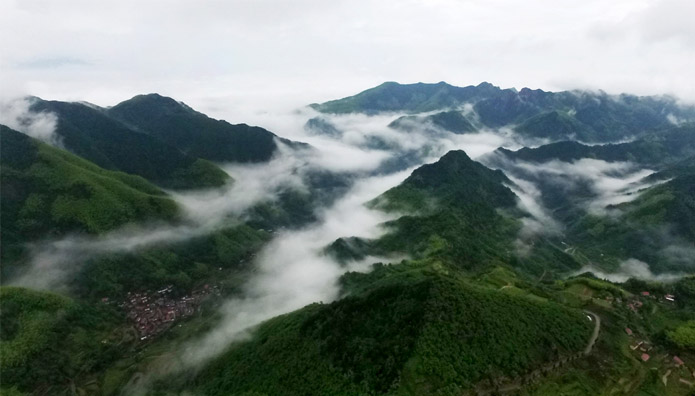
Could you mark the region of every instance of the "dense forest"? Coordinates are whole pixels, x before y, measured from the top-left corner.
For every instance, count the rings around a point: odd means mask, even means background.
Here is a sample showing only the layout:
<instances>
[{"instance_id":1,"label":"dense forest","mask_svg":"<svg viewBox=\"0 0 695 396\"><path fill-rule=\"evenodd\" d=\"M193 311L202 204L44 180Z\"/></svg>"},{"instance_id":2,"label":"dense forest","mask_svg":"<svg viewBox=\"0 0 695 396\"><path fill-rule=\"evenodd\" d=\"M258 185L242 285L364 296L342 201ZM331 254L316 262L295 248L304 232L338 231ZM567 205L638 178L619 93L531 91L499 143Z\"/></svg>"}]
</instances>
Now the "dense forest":
<instances>
[{"instance_id":1,"label":"dense forest","mask_svg":"<svg viewBox=\"0 0 695 396\"><path fill-rule=\"evenodd\" d=\"M179 101L157 94L139 95L111 107L28 98L31 112L55 115L55 141L32 139L20 121L14 129L0 125L2 280L0 291L0 394L15 395L421 395L688 395L695 384L695 280L692 276L695 235L695 109L668 97L611 96L604 93L503 89L487 83L462 88L446 84L401 84L388 82L351 97L308 106L293 115L311 146L282 138L263 128L213 119ZM381 159L374 164L340 165L339 147L349 147L348 154ZM27 287L26 276L53 277L57 268L63 271L44 291ZM215 213L199 221L196 210ZM503 147L480 149L489 140Z\"/></svg>"}]
</instances>

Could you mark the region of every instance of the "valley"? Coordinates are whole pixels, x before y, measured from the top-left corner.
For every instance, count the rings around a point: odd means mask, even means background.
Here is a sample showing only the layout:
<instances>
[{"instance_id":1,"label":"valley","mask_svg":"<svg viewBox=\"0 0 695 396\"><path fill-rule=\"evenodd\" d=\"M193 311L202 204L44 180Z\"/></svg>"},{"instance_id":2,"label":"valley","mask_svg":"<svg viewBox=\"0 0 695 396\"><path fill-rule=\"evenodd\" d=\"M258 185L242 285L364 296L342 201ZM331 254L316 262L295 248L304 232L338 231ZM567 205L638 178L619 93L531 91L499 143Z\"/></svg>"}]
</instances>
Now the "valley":
<instances>
[{"instance_id":1,"label":"valley","mask_svg":"<svg viewBox=\"0 0 695 396\"><path fill-rule=\"evenodd\" d=\"M139 95L110 107L26 98L24 120L50 117L50 134L37 135L28 123L0 117L2 200L2 314L0 340L3 395L272 395L289 394L494 395L689 395L695 388L695 343L695 108L665 96L608 95L602 92L503 89L486 82L461 88L445 83L401 84L390 81L352 96L291 110L285 131L215 120L179 101L157 94Z\"/></svg>"}]
</instances>

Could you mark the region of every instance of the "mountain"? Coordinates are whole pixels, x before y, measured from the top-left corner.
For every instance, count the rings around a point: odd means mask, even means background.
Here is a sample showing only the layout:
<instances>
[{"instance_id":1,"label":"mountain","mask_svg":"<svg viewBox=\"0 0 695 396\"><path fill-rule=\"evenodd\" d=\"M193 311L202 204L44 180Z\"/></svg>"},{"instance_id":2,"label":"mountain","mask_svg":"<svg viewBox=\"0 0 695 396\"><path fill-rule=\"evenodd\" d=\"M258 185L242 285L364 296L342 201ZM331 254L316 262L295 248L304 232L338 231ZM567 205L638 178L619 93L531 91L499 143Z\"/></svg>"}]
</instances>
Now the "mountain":
<instances>
[{"instance_id":1,"label":"mountain","mask_svg":"<svg viewBox=\"0 0 695 396\"><path fill-rule=\"evenodd\" d=\"M342 132L332 123L328 120L324 118L320 117L315 117L308 120L305 125L304 129L311 134L316 135L323 135L335 138L342 136Z\"/></svg>"},{"instance_id":2,"label":"mountain","mask_svg":"<svg viewBox=\"0 0 695 396\"><path fill-rule=\"evenodd\" d=\"M503 291L474 285L457 277L429 271L415 265L402 265L399 270L377 269L371 274L362 276L359 282L363 290L330 304L314 304L295 312L272 319L261 326L252 340L235 345L201 371L195 380L194 392L207 395L243 394L248 391L269 394L444 394L476 387L487 389L485 381L498 376L513 376L525 373L562 357L575 354L583 349L590 337L592 325L580 311L529 298L509 295Z\"/></svg>"},{"instance_id":3,"label":"mountain","mask_svg":"<svg viewBox=\"0 0 695 396\"><path fill-rule=\"evenodd\" d=\"M462 112L453 110L441 112L427 116L402 116L390 123L388 127L409 131L415 128L422 127L426 128L433 126L455 134L462 134L474 132L478 129L464 116Z\"/></svg>"},{"instance_id":4,"label":"mountain","mask_svg":"<svg viewBox=\"0 0 695 396\"><path fill-rule=\"evenodd\" d=\"M542 139L568 139L566 140L575 139L582 141L596 141L598 137L593 133L591 128L581 123L575 118L567 113L554 110L533 116L525 120L514 129L523 136Z\"/></svg>"},{"instance_id":5,"label":"mountain","mask_svg":"<svg viewBox=\"0 0 695 396\"><path fill-rule=\"evenodd\" d=\"M36 100L32 109L57 115L56 147L0 125L2 272L0 327L0 394L5 395L356 395L691 395L695 352L695 133L688 108L666 97L611 96L601 93L501 89L488 84L462 88L444 84L386 84L350 98L314 106L321 114L305 122L307 133L334 137L354 149L375 148L390 157L370 171L337 171L303 155L286 171L293 183L287 183L268 160L287 147L290 153L307 146L279 139L269 131L214 120L175 100L154 94L138 96L111 108ZM163 188L193 188L229 183L210 161L253 163L250 176L264 188L246 197L241 181L233 188L234 196L200 194L199 205L242 204L249 209L238 215L221 211L212 228L189 220ZM452 150L424 166L421 162L457 143L477 150L492 135L511 145L545 145L513 151L501 148L475 160L462 150ZM308 305L258 323L284 292ZM21 274L21 280L61 279L54 292L9 286ZM304 287L319 271L328 280L312 303ZM34 250L55 239L49 260L38 267ZM372 218L389 220L352 236L353 223ZM383 193L379 188L411 166L415 169L399 184ZM343 236L318 245L311 237L317 229ZM353 110L367 114L390 113L380 117L333 117ZM367 206L351 213L352 204Z\"/></svg>"},{"instance_id":6,"label":"mountain","mask_svg":"<svg viewBox=\"0 0 695 396\"><path fill-rule=\"evenodd\" d=\"M386 234L376 240L349 239L341 238L327 248L327 253L344 262L370 255L384 256L406 253L415 259L436 260L453 263L461 270L474 271L503 263L534 273L546 271L550 274L580 267L577 262L544 240L538 240L524 257L517 257L515 242L527 214L517 209L518 197L508 188L513 184L500 170L492 170L469 158L464 151L450 151L438 161L418 168L400 185L389 190L369 203L370 207L400 216L385 224Z\"/></svg>"},{"instance_id":7,"label":"mountain","mask_svg":"<svg viewBox=\"0 0 695 396\"><path fill-rule=\"evenodd\" d=\"M648 263L651 270L655 273L693 271L695 264L693 259L695 240L695 172L677 176L667 181L642 191L637 198L632 201L610 207L615 212L608 216L587 215L575 222L568 231L568 241L580 247L583 253L596 263L601 264L608 268L616 268L618 263L630 259L636 259Z\"/></svg>"},{"instance_id":8,"label":"mountain","mask_svg":"<svg viewBox=\"0 0 695 396\"><path fill-rule=\"evenodd\" d=\"M661 170L661 171L649 176L649 180L657 180L670 179L679 176L695 174L695 155L677 162Z\"/></svg>"},{"instance_id":9,"label":"mountain","mask_svg":"<svg viewBox=\"0 0 695 396\"><path fill-rule=\"evenodd\" d=\"M63 147L73 153L109 170L117 170L141 176L154 183L166 188L203 188L223 185L229 178L223 171L210 162L187 155L176 148L156 138L135 131L109 116L103 109L80 103L72 103L34 99L31 107L32 111L53 113L57 116L56 135Z\"/></svg>"},{"instance_id":10,"label":"mountain","mask_svg":"<svg viewBox=\"0 0 695 396\"><path fill-rule=\"evenodd\" d=\"M597 159L609 162L625 161L634 162L645 166L661 168L695 155L695 123L681 126L667 128L634 141L625 143L598 145L588 145L573 141L563 141L532 148L525 147L515 151L500 148L496 152L510 159L541 163L555 160L570 162L585 158Z\"/></svg>"},{"instance_id":11,"label":"mountain","mask_svg":"<svg viewBox=\"0 0 695 396\"><path fill-rule=\"evenodd\" d=\"M534 148L523 148L513 152L502 148L485 158L485 163L534 184L540 193L538 200L565 226L564 242L579 261L600 266L609 270L617 270L626 260L635 259L645 263L654 273L690 271L694 263L686 257L693 254L695 206L692 201L695 191L693 160L695 152L695 130L692 123L657 131L632 142L591 146L573 141L557 142ZM614 191L609 198L618 198L618 204L603 203L600 211L591 209L593 200L601 201L601 187L592 183L589 178L597 177L600 183L612 184L636 170L645 168L658 171L642 179L627 184L620 190ZM583 160L606 161L583 164L597 167L592 177L565 174L563 180L552 172L580 166Z\"/></svg>"},{"instance_id":12,"label":"mountain","mask_svg":"<svg viewBox=\"0 0 695 396\"><path fill-rule=\"evenodd\" d=\"M401 84L394 82L386 82L378 86L367 90L353 96L320 104L312 104L311 107L320 112L337 114L359 112L370 114L382 112L395 112L399 111L413 113L432 111L457 106L470 101L497 94L500 90L488 83L483 83L477 86L456 87L443 82L435 84L418 83L412 84Z\"/></svg>"},{"instance_id":13,"label":"mountain","mask_svg":"<svg viewBox=\"0 0 695 396\"><path fill-rule=\"evenodd\" d=\"M92 163L60 149L50 146L4 126L0 126L2 180L2 206L3 270L10 265L11 259L21 248L19 244L36 239L62 235L70 232L101 233L132 222L165 221L175 220L178 216L178 206L159 189L140 177L103 169Z\"/></svg>"},{"instance_id":14,"label":"mountain","mask_svg":"<svg viewBox=\"0 0 695 396\"><path fill-rule=\"evenodd\" d=\"M266 162L278 151L278 142L293 148L308 148L307 144L302 144L278 137L274 134L262 128L240 124L234 125L222 120L215 120L171 98L153 94L136 96L107 110L107 114L135 130L156 138L180 150L187 155L216 162Z\"/></svg>"},{"instance_id":15,"label":"mountain","mask_svg":"<svg viewBox=\"0 0 695 396\"><path fill-rule=\"evenodd\" d=\"M438 206L438 204L453 205L460 207L486 204L492 207L510 207L515 205L515 196L509 188L505 187L504 183L511 183L507 177L500 171L494 171L473 160L462 150L457 150L449 152L433 164L424 165L417 169L400 185L389 190L376 200L373 206L389 210L404 210L412 212L427 211L428 205Z\"/></svg>"},{"instance_id":16,"label":"mountain","mask_svg":"<svg viewBox=\"0 0 695 396\"><path fill-rule=\"evenodd\" d=\"M317 111L330 114L355 113L373 114L387 112L417 113L447 110L469 104L473 105L475 117L485 126L492 128L507 126L514 128L522 137L564 140L570 137L591 142L608 142L643 136L655 130L672 126L674 120L695 122L695 106L679 104L675 98L664 96L609 95L604 92L571 91L549 92L538 89L501 89L488 83L483 83L477 86L457 87L442 82L435 84L402 84L388 82L353 96L310 106ZM465 127L465 123L455 122L456 127Z\"/></svg>"}]
</instances>

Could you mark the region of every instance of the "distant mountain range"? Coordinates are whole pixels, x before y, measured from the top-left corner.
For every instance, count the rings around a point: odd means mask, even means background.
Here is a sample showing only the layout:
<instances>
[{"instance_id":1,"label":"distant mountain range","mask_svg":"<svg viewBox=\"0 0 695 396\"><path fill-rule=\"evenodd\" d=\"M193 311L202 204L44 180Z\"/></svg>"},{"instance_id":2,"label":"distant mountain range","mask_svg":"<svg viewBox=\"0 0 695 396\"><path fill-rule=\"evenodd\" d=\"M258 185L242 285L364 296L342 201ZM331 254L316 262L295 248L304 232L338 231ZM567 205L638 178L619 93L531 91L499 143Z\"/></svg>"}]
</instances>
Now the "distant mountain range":
<instances>
[{"instance_id":1,"label":"distant mountain range","mask_svg":"<svg viewBox=\"0 0 695 396\"><path fill-rule=\"evenodd\" d=\"M477 121L482 127L493 128L510 126L523 136L531 138L545 138L555 140L574 139L589 142L609 142L639 136L657 129L672 126L674 122L695 121L695 106L680 105L676 99L667 96L641 97L626 94L614 96L601 92L597 93L582 91L549 92L524 88L520 90L499 88L488 83L482 83L476 86L456 87L442 82L435 84L402 84L388 82L353 96L320 104L311 104L312 108L322 113L332 114L355 113L374 114L388 112L416 113L446 111L435 116L440 119L440 126L453 132L471 131L470 121ZM450 112L465 105L472 106L472 113L455 116Z\"/></svg>"}]
</instances>

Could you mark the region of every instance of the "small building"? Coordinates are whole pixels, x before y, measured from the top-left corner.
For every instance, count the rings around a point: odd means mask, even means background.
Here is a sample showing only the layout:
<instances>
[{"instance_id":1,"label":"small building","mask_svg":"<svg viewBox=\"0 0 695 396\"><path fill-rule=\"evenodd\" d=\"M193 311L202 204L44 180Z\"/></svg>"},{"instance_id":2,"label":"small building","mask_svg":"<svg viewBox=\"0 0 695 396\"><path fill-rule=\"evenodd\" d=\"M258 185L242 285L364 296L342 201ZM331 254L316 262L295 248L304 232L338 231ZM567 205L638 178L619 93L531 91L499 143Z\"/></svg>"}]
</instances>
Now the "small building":
<instances>
[{"instance_id":1,"label":"small building","mask_svg":"<svg viewBox=\"0 0 695 396\"><path fill-rule=\"evenodd\" d=\"M665 295L664 297L667 301L674 302L675 300L675 296L670 294Z\"/></svg>"},{"instance_id":2,"label":"small building","mask_svg":"<svg viewBox=\"0 0 695 396\"><path fill-rule=\"evenodd\" d=\"M642 353L641 358L643 362L647 362L650 358L650 355L646 353Z\"/></svg>"},{"instance_id":3,"label":"small building","mask_svg":"<svg viewBox=\"0 0 695 396\"><path fill-rule=\"evenodd\" d=\"M647 291L643 291L642 290L641 295L646 297L650 296L650 293Z\"/></svg>"},{"instance_id":4,"label":"small building","mask_svg":"<svg viewBox=\"0 0 695 396\"><path fill-rule=\"evenodd\" d=\"M625 331L628 336L632 336L633 335L633 331L629 328L627 327L626 326Z\"/></svg>"},{"instance_id":5,"label":"small building","mask_svg":"<svg viewBox=\"0 0 695 396\"><path fill-rule=\"evenodd\" d=\"M684 363L678 356L674 356L673 359L673 360L676 365L676 366L680 366L684 365Z\"/></svg>"}]
</instances>

